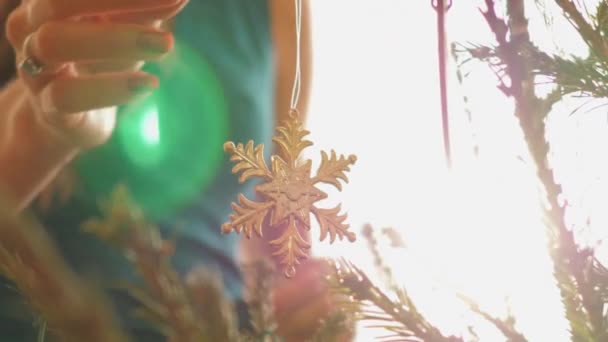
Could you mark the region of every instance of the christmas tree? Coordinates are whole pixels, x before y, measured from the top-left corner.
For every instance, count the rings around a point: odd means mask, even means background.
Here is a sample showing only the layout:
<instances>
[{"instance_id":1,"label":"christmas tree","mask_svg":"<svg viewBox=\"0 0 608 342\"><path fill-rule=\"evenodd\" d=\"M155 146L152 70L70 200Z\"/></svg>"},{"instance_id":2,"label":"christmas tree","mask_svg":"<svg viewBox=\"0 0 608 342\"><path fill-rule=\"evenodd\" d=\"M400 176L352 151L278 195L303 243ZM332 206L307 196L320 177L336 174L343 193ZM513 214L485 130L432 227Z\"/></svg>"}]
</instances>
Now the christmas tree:
<instances>
[{"instance_id":1,"label":"christmas tree","mask_svg":"<svg viewBox=\"0 0 608 342\"><path fill-rule=\"evenodd\" d=\"M542 203L545 226L549 242L546 250L553 262L553 271L573 341L608 341L608 312L605 308L608 291L608 271L595 255L594 249L580 243L568 220L568 207L553 158L548 123L553 107L573 96L599 100L605 98L608 81L608 3L589 4L581 1L553 0L561 12L551 20L569 22L589 49L584 57L547 52L536 44L529 30L528 10L532 9L546 15L543 1L508 0L503 3L487 0L481 13L494 37L494 44L487 46L464 42L453 45L453 52L462 70L472 63L484 63L496 74L500 90L514 102L514 112L540 184L539 199ZM143 287L125 283L122 288L143 304L136 314L157 326L170 341L281 341L269 296L274 272L272 263L261 259L243 267L243 273L251 275L248 302L252 329L242 332L238 329L235 310L226 297L216 275L203 268L196 268L184 279L171 268L172 243L161 238L157 228L149 224L124 187L120 187L101 203L102 216L83 223L83 229L125 253L143 280ZM291 275L311 244L304 236L310 228L310 214L319 222L321 238L356 240L338 207L331 209L318 208L312 204L328 196L313 185L326 182L340 190L355 157L324 153L317 175L311 177L310 162L299 163L300 152L310 144L300 123L295 120L279 128L275 140L288 158L274 158L269 169L263 156L263 147L230 143L224 145L243 181L254 176L264 178L268 182L257 187L266 202L257 202L241 197L233 207L235 213L221 229L225 232L242 232L248 237L264 235L265 229L279 229L282 233L279 239L268 241L274 246L287 275ZM0 206L0 272L11 280L29 309L27 313L38 331L39 341L44 341L48 335L67 341L127 341L128 337L120 328L102 292L73 273L35 218L27 214L16 216L7 204ZM335 295L336 310L323 321L312 341L334 341L351 332L355 321L364 321L387 330L380 338L389 341L475 341L475 326L466 337L446 334L417 307L415 298L387 264L378 240L378 232L369 224L361 230L381 279L381 284L348 259L326 261L333 271L326 280ZM471 311L490 324L509 341L528 341L519 330L514 316L497 317L485 311L471 298L461 294L461 299ZM385 229L383 233L395 247L404 248L403 238L395 230ZM49 199L43 195L42 201L48 205Z\"/></svg>"}]
</instances>

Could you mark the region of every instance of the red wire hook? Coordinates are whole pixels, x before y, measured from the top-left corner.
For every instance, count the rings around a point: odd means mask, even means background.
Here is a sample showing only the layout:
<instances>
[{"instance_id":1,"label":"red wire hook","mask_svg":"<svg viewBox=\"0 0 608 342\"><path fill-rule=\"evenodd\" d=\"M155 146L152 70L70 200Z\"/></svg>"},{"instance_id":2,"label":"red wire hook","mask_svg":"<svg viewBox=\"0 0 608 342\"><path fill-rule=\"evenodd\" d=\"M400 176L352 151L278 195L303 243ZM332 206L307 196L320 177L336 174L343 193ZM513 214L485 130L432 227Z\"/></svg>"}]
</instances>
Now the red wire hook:
<instances>
[{"instance_id":1,"label":"red wire hook","mask_svg":"<svg viewBox=\"0 0 608 342\"><path fill-rule=\"evenodd\" d=\"M438 49L438 57L440 85L441 106L442 118L443 139L445 156L448 168L451 168L452 162L450 137L448 109L447 80L447 44L445 24L445 15L452 5L452 0L431 0L432 7L436 10L437 14ZM444 10L440 10L440 8L444 8Z\"/></svg>"}]
</instances>

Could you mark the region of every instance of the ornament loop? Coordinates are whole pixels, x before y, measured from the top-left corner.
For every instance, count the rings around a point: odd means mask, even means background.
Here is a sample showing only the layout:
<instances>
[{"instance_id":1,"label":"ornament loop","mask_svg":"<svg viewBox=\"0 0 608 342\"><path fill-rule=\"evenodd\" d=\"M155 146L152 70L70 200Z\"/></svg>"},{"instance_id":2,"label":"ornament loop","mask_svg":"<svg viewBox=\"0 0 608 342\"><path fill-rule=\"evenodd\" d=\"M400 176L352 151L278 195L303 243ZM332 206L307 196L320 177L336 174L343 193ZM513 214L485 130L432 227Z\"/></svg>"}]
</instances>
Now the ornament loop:
<instances>
[{"instance_id":1,"label":"ornament loop","mask_svg":"<svg viewBox=\"0 0 608 342\"><path fill-rule=\"evenodd\" d=\"M292 119L298 119L300 117L300 113L299 113L298 109L294 108L291 108L289 113L289 117Z\"/></svg>"},{"instance_id":2,"label":"ornament loop","mask_svg":"<svg viewBox=\"0 0 608 342\"><path fill-rule=\"evenodd\" d=\"M284 276L285 274L286 278L288 278L290 279L294 277L296 273L296 270L294 266L289 266L291 267L286 268L284 272Z\"/></svg>"},{"instance_id":3,"label":"ornament loop","mask_svg":"<svg viewBox=\"0 0 608 342\"><path fill-rule=\"evenodd\" d=\"M431 0L431 4L434 9L437 10L439 9L439 0ZM447 11L452 7L453 1L454 0L447 0L447 4L445 8L445 11Z\"/></svg>"}]
</instances>

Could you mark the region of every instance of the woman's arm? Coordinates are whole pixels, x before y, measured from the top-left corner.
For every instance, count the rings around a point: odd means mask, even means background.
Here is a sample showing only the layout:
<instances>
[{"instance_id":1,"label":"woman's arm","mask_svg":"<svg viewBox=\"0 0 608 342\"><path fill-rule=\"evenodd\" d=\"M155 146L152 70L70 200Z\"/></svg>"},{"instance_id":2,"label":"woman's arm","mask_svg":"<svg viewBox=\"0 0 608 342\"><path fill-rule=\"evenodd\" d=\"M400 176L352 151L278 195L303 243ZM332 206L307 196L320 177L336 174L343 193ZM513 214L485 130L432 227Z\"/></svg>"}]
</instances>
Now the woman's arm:
<instances>
[{"instance_id":1,"label":"woman's arm","mask_svg":"<svg viewBox=\"0 0 608 342\"><path fill-rule=\"evenodd\" d=\"M271 20L276 68L275 93L275 106L278 123L288 118L290 107L291 97L296 67L296 46L295 5L293 0L271 0ZM312 70L311 32L309 4L308 0L303 0L301 43L301 56L302 82L300 99L297 108L301 116L301 121L305 118L308 107Z\"/></svg>"}]
</instances>

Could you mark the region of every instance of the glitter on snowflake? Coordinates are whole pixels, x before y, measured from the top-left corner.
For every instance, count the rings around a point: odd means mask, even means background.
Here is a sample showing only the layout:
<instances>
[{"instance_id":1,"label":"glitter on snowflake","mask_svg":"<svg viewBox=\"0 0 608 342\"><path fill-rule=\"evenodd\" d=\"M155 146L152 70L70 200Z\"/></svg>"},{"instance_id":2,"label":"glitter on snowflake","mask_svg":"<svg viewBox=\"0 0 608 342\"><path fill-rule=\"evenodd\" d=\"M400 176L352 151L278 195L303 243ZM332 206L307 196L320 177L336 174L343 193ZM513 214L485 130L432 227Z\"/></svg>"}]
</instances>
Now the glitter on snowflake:
<instances>
[{"instance_id":1,"label":"glitter on snowflake","mask_svg":"<svg viewBox=\"0 0 608 342\"><path fill-rule=\"evenodd\" d=\"M264 146L261 144L254 147L254 141L249 141L246 145L227 142L224 146L225 152L232 154L231 161L236 163L232 170L234 174L242 172L239 179L241 183L253 177L260 177L265 181L254 189L263 198L262 203L249 200L244 196L239 194L239 204L232 203L234 214L230 216L230 221L222 226L222 233L244 232L247 238L251 238L254 232L262 238L264 229L281 229L280 237L269 242L276 249L273 255L278 257L288 277L295 275L295 267L303 259L307 258L307 251L312 245L302 236L302 232L310 230L310 213L314 214L320 226L320 242L330 236L330 243L334 242L337 236L341 241L345 236L352 243L356 238L354 233L348 230L349 225L345 223L347 215L339 215L340 205L332 209L323 209L315 207L315 203L328 197L326 193L315 187L319 182L335 186L338 190L342 190L341 180L348 184L348 179L345 172L350 171L350 165L356 163L356 156L351 155L347 158L341 154L339 158L333 150L328 154L322 151L322 159L316 175L311 177L311 159L301 163L298 160L303 150L313 144L304 138L311 133L303 129L295 111L283 126L277 128L278 135L272 139L281 149L286 159L274 154L271 158L271 170L264 161Z\"/></svg>"}]
</instances>

